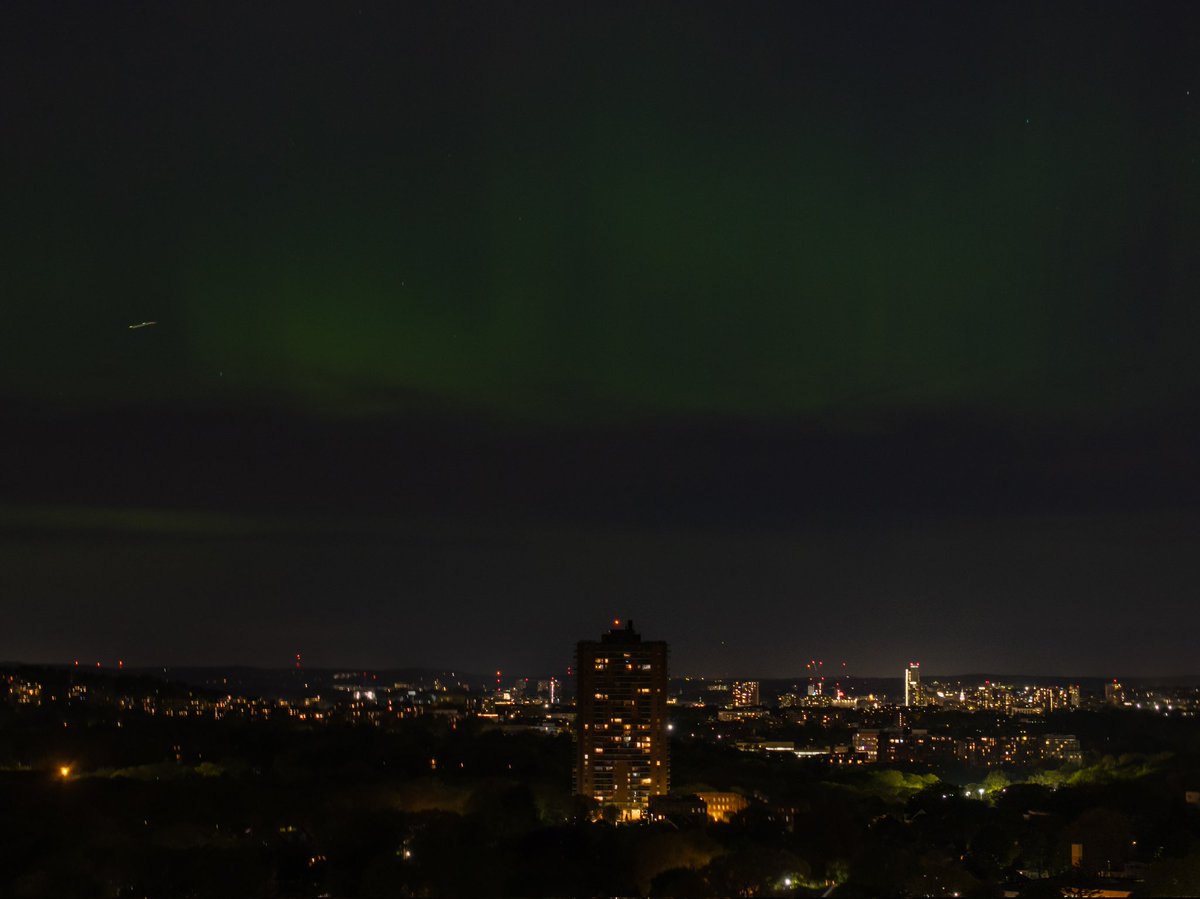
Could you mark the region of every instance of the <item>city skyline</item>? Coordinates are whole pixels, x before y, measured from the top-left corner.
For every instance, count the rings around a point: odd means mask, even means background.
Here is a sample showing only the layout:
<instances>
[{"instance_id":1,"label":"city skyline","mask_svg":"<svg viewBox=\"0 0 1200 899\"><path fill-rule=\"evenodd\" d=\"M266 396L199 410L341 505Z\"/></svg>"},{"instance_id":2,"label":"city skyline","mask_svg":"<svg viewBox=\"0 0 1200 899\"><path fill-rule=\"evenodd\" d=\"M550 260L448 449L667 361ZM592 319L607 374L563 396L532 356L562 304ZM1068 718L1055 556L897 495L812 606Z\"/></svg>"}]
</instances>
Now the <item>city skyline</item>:
<instances>
[{"instance_id":1,"label":"city skyline","mask_svg":"<svg viewBox=\"0 0 1200 899\"><path fill-rule=\"evenodd\" d=\"M846 894L890 895L901 881L907 894L970 895L980 886L1027 895L1101 889L1112 895L1193 895L1198 827L1195 752L1200 686L1107 683L1021 685L922 677L919 691L838 683L810 659L806 684L668 679L666 642L642 640L631 621L617 621L597 639L577 643L578 695L561 697L553 680L530 681L512 673L316 671L297 665L271 673L70 668L0 666L0 716L20 738L5 745L2 787L24 839L3 873L10 885L53 884L53 895L135 892L218 895L274 892L319 897L352 880L404 885L399 892L447 895L821 895L844 885ZM201 845L180 851L180 832ZM997 865L997 845L1013 863Z\"/></svg>"}]
</instances>

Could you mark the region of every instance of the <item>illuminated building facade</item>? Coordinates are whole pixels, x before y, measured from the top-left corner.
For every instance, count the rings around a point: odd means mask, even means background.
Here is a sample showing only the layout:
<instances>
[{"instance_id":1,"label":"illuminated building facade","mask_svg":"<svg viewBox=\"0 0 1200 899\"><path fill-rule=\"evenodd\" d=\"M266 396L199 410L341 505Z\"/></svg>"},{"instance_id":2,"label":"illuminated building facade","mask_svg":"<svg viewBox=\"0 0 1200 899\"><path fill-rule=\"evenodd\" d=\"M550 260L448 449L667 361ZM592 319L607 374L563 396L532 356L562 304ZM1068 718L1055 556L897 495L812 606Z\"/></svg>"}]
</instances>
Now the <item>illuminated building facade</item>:
<instances>
[{"instance_id":1,"label":"illuminated building facade","mask_svg":"<svg viewBox=\"0 0 1200 899\"><path fill-rule=\"evenodd\" d=\"M739 813L749 807L749 800L742 794L731 792L702 792L695 794L704 802L709 820L719 823L726 823Z\"/></svg>"},{"instance_id":2,"label":"illuminated building facade","mask_svg":"<svg viewBox=\"0 0 1200 899\"><path fill-rule=\"evenodd\" d=\"M880 745L880 729L864 729L856 732L853 739L853 748L855 752L861 754L867 762L873 763L878 761Z\"/></svg>"},{"instance_id":3,"label":"illuminated building facade","mask_svg":"<svg viewBox=\"0 0 1200 899\"><path fill-rule=\"evenodd\" d=\"M559 703L561 699L561 685L555 677L543 680L539 680L536 685L536 691L538 699L551 705L555 705Z\"/></svg>"},{"instance_id":4,"label":"illuminated building facade","mask_svg":"<svg viewBox=\"0 0 1200 899\"><path fill-rule=\"evenodd\" d=\"M904 688L905 692L904 705L909 707L925 705L921 686L919 662L910 662L905 672Z\"/></svg>"},{"instance_id":5,"label":"illuminated building facade","mask_svg":"<svg viewBox=\"0 0 1200 899\"><path fill-rule=\"evenodd\" d=\"M1031 692L1034 705L1047 713L1066 710L1071 707L1068 691L1064 687L1048 686L1034 688Z\"/></svg>"},{"instance_id":6,"label":"illuminated building facade","mask_svg":"<svg viewBox=\"0 0 1200 899\"><path fill-rule=\"evenodd\" d=\"M731 705L736 706L759 706L760 700L759 681L739 681L733 683L731 689Z\"/></svg>"},{"instance_id":7,"label":"illuminated building facade","mask_svg":"<svg viewBox=\"0 0 1200 899\"><path fill-rule=\"evenodd\" d=\"M667 728L668 647L664 641L643 641L630 620L623 629L618 623L598 641L582 641L577 645L576 660L577 681L575 793L595 799L601 806L616 805L622 820L638 820L646 815L650 797L669 793L669 754Z\"/></svg>"},{"instance_id":8,"label":"illuminated building facade","mask_svg":"<svg viewBox=\"0 0 1200 899\"><path fill-rule=\"evenodd\" d=\"M1075 735L1059 734L1045 734L1042 738L1042 758L1056 760L1074 764L1082 764L1083 760L1082 748L1078 739Z\"/></svg>"}]
</instances>

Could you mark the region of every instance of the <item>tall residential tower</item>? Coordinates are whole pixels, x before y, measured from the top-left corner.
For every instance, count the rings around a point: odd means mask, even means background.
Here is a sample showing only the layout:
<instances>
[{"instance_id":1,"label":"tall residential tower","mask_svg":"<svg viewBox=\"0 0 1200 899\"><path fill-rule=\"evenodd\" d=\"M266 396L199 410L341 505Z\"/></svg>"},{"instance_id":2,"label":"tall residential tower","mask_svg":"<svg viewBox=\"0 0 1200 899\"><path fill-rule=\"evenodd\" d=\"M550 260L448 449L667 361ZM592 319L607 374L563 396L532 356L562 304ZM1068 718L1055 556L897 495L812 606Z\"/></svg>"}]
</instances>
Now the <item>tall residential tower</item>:
<instances>
[{"instance_id":1,"label":"tall residential tower","mask_svg":"<svg viewBox=\"0 0 1200 899\"><path fill-rule=\"evenodd\" d=\"M921 686L919 662L910 662L905 672L905 697L904 706L924 706L924 697Z\"/></svg>"},{"instance_id":2,"label":"tall residential tower","mask_svg":"<svg viewBox=\"0 0 1200 899\"><path fill-rule=\"evenodd\" d=\"M646 815L650 797L669 792L669 749L667 727L668 646L664 641L643 641L629 620L622 629L619 622L598 641L579 641L576 656L577 686L577 713L575 727L576 758L574 793L595 799L602 806L615 805L622 820L637 820Z\"/></svg>"}]
</instances>

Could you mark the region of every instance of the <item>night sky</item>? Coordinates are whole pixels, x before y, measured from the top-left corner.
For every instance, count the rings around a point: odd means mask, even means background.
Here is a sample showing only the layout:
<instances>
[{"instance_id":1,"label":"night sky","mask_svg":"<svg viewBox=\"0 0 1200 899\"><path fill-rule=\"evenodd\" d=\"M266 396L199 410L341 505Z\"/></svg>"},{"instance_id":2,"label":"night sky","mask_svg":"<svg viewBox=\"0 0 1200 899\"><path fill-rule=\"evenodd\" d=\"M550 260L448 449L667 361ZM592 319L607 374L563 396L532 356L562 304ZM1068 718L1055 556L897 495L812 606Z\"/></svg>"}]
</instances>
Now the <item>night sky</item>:
<instances>
[{"instance_id":1,"label":"night sky","mask_svg":"<svg viewBox=\"0 0 1200 899\"><path fill-rule=\"evenodd\" d=\"M859 674L895 674L912 658L927 670L1096 675L1199 674L1200 607L1200 11L1194 3L287 4L6 3L0 11L0 247L0 658L36 662L287 665L297 651L313 666L428 665L528 673L565 671L576 639L593 638L616 616L671 644L674 672L788 676L816 657Z\"/></svg>"}]
</instances>

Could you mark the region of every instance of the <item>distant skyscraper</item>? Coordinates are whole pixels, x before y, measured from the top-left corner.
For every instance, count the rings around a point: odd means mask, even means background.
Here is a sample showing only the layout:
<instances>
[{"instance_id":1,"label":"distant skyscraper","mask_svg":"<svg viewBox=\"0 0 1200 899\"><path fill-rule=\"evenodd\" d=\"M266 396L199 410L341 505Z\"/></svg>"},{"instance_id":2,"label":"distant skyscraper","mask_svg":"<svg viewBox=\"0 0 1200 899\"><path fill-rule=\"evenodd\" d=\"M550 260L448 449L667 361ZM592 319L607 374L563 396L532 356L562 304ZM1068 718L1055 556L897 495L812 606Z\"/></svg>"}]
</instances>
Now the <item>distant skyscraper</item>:
<instances>
[{"instance_id":1,"label":"distant skyscraper","mask_svg":"<svg viewBox=\"0 0 1200 899\"><path fill-rule=\"evenodd\" d=\"M731 685L731 705L736 706L759 706L760 700L759 681L737 681Z\"/></svg>"},{"instance_id":2,"label":"distant skyscraper","mask_svg":"<svg viewBox=\"0 0 1200 899\"><path fill-rule=\"evenodd\" d=\"M920 706L924 704L924 699L920 679L919 662L910 662L905 672L905 706Z\"/></svg>"},{"instance_id":3,"label":"distant skyscraper","mask_svg":"<svg viewBox=\"0 0 1200 899\"><path fill-rule=\"evenodd\" d=\"M547 702L551 705L557 704L561 697L561 686L556 678L552 678L539 680L536 685L537 695L539 699Z\"/></svg>"},{"instance_id":4,"label":"distant skyscraper","mask_svg":"<svg viewBox=\"0 0 1200 899\"><path fill-rule=\"evenodd\" d=\"M643 641L630 620L623 629L618 623L598 641L580 641L576 650L577 692L577 713L575 727L576 757L574 793L593 798L602 805L616 805L623 820L636 820L646 815L650 796L667 794L669 787L669 752L667 726L668 647L664 641Z\"/></svg>"}]
</instances>

